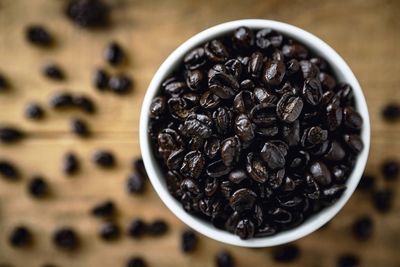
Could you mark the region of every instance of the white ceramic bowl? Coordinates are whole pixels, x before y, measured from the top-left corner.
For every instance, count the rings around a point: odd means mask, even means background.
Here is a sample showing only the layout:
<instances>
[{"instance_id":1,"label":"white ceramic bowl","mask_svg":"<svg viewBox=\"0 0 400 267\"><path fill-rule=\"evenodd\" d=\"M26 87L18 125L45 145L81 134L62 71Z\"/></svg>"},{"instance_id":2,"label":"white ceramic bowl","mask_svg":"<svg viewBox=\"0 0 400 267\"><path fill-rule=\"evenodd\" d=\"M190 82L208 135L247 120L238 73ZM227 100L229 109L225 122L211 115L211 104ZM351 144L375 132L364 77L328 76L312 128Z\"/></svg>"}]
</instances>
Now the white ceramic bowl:
<instances>
[{"instance_id":1,"label":"white ceramic bowl","mask_svg":"<svg viewBox=\"0 0 400 267\"><path fill-rule=\"evenodd\" d=\"M246 247L266 247L279 245L299 239L315 231L334 217L350 198L361 178L367 161L370 143L370 124L368 111L364 95L356 78L347 64L330 46L312 34L294 26L276 21L250 19L227 22L207 29L197 34L185 42L169 55L155 74L147 90L142 107L140 121L140 144L143 160L151 182L154 188L167 207L181 220L193 229L208 237L228 244ZM216 228L211 224L191 215L184 210L181 205L167 190L163 172L159 167L152 150L151 141L147 134L149 119L149 109L152 99L157 93L162 82L181 61L190 50L209 40L233 31L240 26L246 26L252 29L271 28L295 39L306 45L316 54L321 56L329 63L339 80L350 84L354 91L357 108L364 120L361 136L364 143L364 148L358 158L354 169L346 184L347 188L341 197L331 206L326 208L308 219L296 228L282 232L270 237L242 240L233 234Z\"/></svg>"}]
</instances>

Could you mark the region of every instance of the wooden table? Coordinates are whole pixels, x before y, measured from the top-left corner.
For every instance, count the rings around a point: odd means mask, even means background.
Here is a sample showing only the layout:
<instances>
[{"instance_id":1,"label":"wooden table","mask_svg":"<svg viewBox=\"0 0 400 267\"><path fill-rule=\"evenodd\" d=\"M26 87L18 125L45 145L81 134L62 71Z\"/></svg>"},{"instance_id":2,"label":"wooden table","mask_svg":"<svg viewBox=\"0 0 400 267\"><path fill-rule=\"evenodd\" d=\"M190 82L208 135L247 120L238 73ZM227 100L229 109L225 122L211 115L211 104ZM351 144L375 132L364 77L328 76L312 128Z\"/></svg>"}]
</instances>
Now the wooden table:
<instances>
[{"instance_id":1,"label":"wooden table","mask_svg":"<svg viewBox=\"0 0 400 267\"><path fill-rule=\"evenodd\" d=\"M231 247L201 236L199 249L191 255L182 255L179 250L179 233L185 227L162 203L149 184L145 196L129 196L124 191L124 182L130 170L131 158L139 156L138 131L139 111L146 88L154 72L171 51L192 35L210 26L226 21L243 18L264 18L280 20L302 27L325 40L345 58L354 71L364 90L370 110L372 125L372 145L367 171L379 177L378 187L386 186L379 173L379 165L385 157L399 158L400 146L400 124L383 123L380 115L382 107L389 101L400 101L400 38L399 1L374 0L302 1L277 0L265 1L218 0L210 1L157 0L113 1L113 27L105 31L88 31L76 28L60 14L64 1L38 0L0 0L0 72L8 76L12 84L12 91L0 95L0 122L18 125L29 133L29 137L19 144L10 146L0 145L0 157L14 161L20 166L24 178L18 182L0 181L0 262L22 267L30 266L38 267L47 262L63 266L123 266L127 258L134 255L143 255L151 266L213 266L214 254L223 248L233 252L239 266L280 266L272 261L269 249L248 249ZM362 266L400 267L400 200L398 196L393 211L384 216L373 211L369 194L356 193L327 229L319 231L297 242L302 251L301 258L290 266L334 266L338 253L354 252L362 256ZM113 243L104 243L96 236L100 221L90 217L88 212L93 205L105 199L114 199L119 209L117 221L124 227L134 216L141 216L148 220L163 217L171 224L171 230L164 238L147 238L137 241L124 237ZM112 40L117 40L128 51L129 63L117 69L106 68L113 72L124 72L135 77L135 90L131 95L120 97L108 93L100 94L92 88L91 79L94 68L105 65L102 56L104 47ZM89 94L98 104L98 114L89 116L76 112L55 112L47 109L47 118L42 122L27 121L23 116L24 105L33 100L46 104L51 94L62 89ZM81 249L73 253L61 252L53 247L50 237L54 229L62 225L69 225L76 228L83 241ZM24 39L24 28L31 23L45 24L56 39L55 47L47 50L29 46ZM19 250L10 248L6 241L8 234L15 224L26 224L34 231L35 243L31 249ZM376 226L373 240L363 243L351 237L350 226L357 215L372 214ZM51 186L51 198L40 201L31 199L26 193L27 181L34 174L44 174ZM119 165L112 171L99 170L90 161L90 156L97 147L114 150ZM64 152L74 150L83 162L82 171L74 178L65 177L59 169ZM69 121L72 116L79 116L88 120L93 131L93 137L83 141L69 133ZM66 82L51 82L40 75L40 66L51 61L59 64L66 70L67 78ZM399 182L394 181L390 186L399 187Z\"/></svg>"}]
</instances>

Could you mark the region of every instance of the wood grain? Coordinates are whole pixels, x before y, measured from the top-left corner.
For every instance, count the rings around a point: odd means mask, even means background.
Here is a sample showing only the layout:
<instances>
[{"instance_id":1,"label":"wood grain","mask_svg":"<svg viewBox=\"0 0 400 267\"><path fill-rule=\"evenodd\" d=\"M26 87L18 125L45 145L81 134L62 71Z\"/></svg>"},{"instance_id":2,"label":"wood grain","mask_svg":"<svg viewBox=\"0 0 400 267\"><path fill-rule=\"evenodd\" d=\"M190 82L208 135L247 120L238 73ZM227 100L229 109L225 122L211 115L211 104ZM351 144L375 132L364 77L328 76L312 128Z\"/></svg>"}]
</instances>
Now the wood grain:
<instances>
[{"instance_id":1,"label":"wood grain","mask_svg":"<svg viewBox=\"0 0 400 267\"><path fill-rule=\"evenodd\" d=\"M399 159L400 145L400 124L389 124L381 120L380 111L388 101L400 101L400 53L400 38L399 1L376 0L300 1L278 0L260 1L220 0L210 1L158 0L110 1L114 7L112 28L104 31L87 31L73 27L61 14L64 1L36 0L0 0L0 72L8 76L12 84L12 91L0 95L0 122L18 125L30 133L28 139L15 146L0 145L0 157L17 162L23 173L23 180L15 183L0 181L0 265L6 263L21 267L31 266L38 267L50 262L60 266L123 266L127 258L134 255L143 255L151 266L213 266L215 253L223 248L231 251L237 260L237 266L279 266L270 258L270 249L249 249L230 247L201 236L200 248L192 255L182 255L179 251L179 232L186 227L173 216L161 202L149 184L145 196L128 196L124 191L124 182L130 168L130 159L139 155L138 134L139 111L146 88L154 72L171 51L190 36L212 25L231 20L245 18L264 18L280 20L302 27L325 40L344 57L354 71L364 90L370 111L372 126L372 144L367 171L379 177L378 186L399 187L399 182L385 183L379 175L379 166L383 159L390 157ZM302 250L301 259L289 266L334 266L338 253L354 252L362 256L362 266L371 266L400 267L400 197L396 197L393 213L378 215L372 208L369 195L357 193L334 220L326 230L321 230L297 242ZM111 244L99 241L97 234L99 222L87 214L94 203L105 199L114 199L119 209L118 222L124 227L134 216L142 216L148 220L160 217L166 218L171 225L169 234L159 239L147 238L137 241L124 238ZM33 100L46 104L51 94L62 89L88 94L98 103L98 113L92 117L73 112L57 113L47 109L47 118L41 123L27 121L23 115L24 105ZM135 90L131 95L124 97L98 93L91 87L91 78L94 68L103 66L112 72L124 72L135 77ZM71 225L77 229L82 239L82 249L73 253L62 253L52 246L50 237L53 230L59 225ZM24 41L24 28L31 23L45 24L55 37L56 45L48 50L30 46ZM30 249L16 251L7 245L7 236L14 224L27 224L34 232L36 244ZM371 213L377 226L373 239L362 244L350 237L350 226L357 215ZM117 40L128 52L129 62L116 70L106 67L102 57L103 50L110 40ZM43 174L50 183L52 195L48 200L34 201L26 193L27 179L34 174ZM107 148L115 152L119 165L112 171L98 170L90 161L90 156L96 148ZM61 157L68 150L75 151L83 161L82 173L72 178L64 177L60 171ZM69 118L80 115L89 121L94 134L89 140L83 141L69 134ZM64 82L50 82L40 75L40 66L50 61L58 63L65 69L68 79Z\"/></svg>"}]
</instances>

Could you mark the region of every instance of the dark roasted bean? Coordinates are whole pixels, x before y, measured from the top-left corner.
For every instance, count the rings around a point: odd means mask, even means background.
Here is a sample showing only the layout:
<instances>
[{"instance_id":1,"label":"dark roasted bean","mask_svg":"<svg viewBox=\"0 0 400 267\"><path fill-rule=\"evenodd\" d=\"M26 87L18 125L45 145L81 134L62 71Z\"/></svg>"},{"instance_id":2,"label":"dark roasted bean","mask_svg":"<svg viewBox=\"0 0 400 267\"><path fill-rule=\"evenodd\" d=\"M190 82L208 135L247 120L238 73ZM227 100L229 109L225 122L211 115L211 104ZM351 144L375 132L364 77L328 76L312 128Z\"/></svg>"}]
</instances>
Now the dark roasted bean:
<instances>
[{"instance_id":1,"label":"dark roasted bean","mask_svg":"<svg viewBox=\"0 0 400 267\"><path fill-rule=\"evenodd\" d=\"M343 120L345 125L353 129L360 129L362 125L363 121L361 115L351 107L347 107L343 109Z\"/></svg>"},{"instance_id":2,"label":"dark roasted bean","mask_svg":"<svg viewBox=\"0 0 400 267\"><path fill-rule=\"evenodd\" d=\"M168 230L168 224L162 219L157 219L147 225L146 230L147 233L152 236L159 236L165 234Z\"/></svg>"},{"instance_id":3,"label":"dark roasted bean","mask_svg":"<svg viewBox=\"0 0 400 267\"><path fill-rule=\"evenodd\" d=\"M180 242L181 251L184 253L189 253L193 252L196 248L198 244L198 239L195 233L191 230L186 230L182 232L181 237L181 244Z\"/></svg>"},{"instance_id":4,"label":"dark roasted bean","mask_svg":"<svg viewBox=\"0 0 400 267\"><path fill-rule=\"evenodd\" d=\"M27 27L25 32L26 40L31 43L36 45L43 46L48 46L52 44L53 40L50 34L47 30L47 29L40 25L32 25L28 27Z\"/></svg>"},{"instance_id":5,"label":"dark roasted bean","mask_svg":"<svg viewBox=\"0 0 400 267\"><path fill-rule=\"evenodd\" d=\"M107 47L104 52L104 57L107 62L112 65L117 65L121 64L124 59L124 52L120 45L118 43L114 42L111 42Z\"/></svg>"},{"instance_id":6,"label":"dark roasted bean","mask_svg":"<svg viewBox=\"0 0 400 267\"><path fill-rule=\"evenodd\" d=\"M95 113L96 109L94 102L88 97L83 95L78 95L80 96L74 96L73 99L73 103L76 107L89 114Z\"/></svg>"},{"instance_id":7,"label":"dark roasted bean","mask_svg":"<svg viewBox=\"0 0 400 267\"><path fill-rule=\"evenodd\" d=\"M222 141L221 146L221 158L225 165L227 166L231 166L231 165L236 163L239 159L241 150L241 144L239 138L236 136L225 139L225 140Z\"/></svg>"},{"instance_id":8,"label":"dark roasted bean","mask_svg":"<svg viewBox=\"0 0 400 267\"><path fill-rule=\"evenodd\" d=\"M44 178L40 176L35 176L29 181L28 186L28 191L31 196L35 198L41 198L45 197L48 193L48 185Z\"/></svg>"},{"instance_id":9,"label":"dark roasted bean","mask_svg":"<svg viewBox=\"0 0 400 267\"><path fill-rule=\"evenodd\" d=\"M67 227L63 227L56 230L53 235L53 241L54 245L61 249L66 250L72 250L77 248L79 244L79 239L74 229Z\"/></svg>"},{"instance_id":10,"label":"dark roasted bean","mask_svg":"<svg viewBox=\"0 0 400 267\"><path fill-rule=\"evenodd\" d=\"M35 120L39 120L43 118L45 114L44 110L38 103L32 102L27 105L25 109L25 116L30 119Z\"/></svg>"},{"instance_id":11,"label":"dark roasted bean","mask_svg":"<svg viewBox=\"0 0 400 267\"><path fill-rule=\"evenodd\" d=\"M0 92L4 91L9 88L9 83L5 76L4 75L0 73Z\"/></svg>"},{"instance_id":12,"label":"dark roasted bean","mask_svg":"<svg viewBox=\"0 0 400 267\"><path fill-rule=\"evenodd\" d=\"M272 61L267 62L263 74L263 79L264 83L265 83L272 86L276 86L280 84L285 76L286 70L285 64L281 61L272 60Z\"/></svg>"},{"instance_id":13,"label":"dark roasted bean","mask_svg":"<svg viewBox=\"0 0 400 267\"><path fill-rule=\"evenodd\" d=\"M393 180L398 178L400 171L400 162L396 160L392 159L388 159L383 162L381 169L383 175L386 180Z\"/></svg>"},{"instance_id":14,"label":"dark roasted bean","mask_svg":"<svg viewBox=\"0 0 400 267\"><path fill-rule=\"evenodd\" d=\"M144 192L145 190L145 180L143 176L141 174L137 173L133 173L128 176L126 183L126 188L128 193L135 194L140 194Z\"/></svg>"},{"instance_id":15,"label":"dark roasted bean","mask_svg":"<svg viewBox=\"0 0 400 267\"><path fill-rule=\"evenodd\" d=\"M103 69L98 69L94 72L93 79L93 83L94 87L101 91L107 90L109 85L109 76L107 72Z\"/></svg>"},{"instance_id":16,"label":"dark roasted bean","mask_svg":"<svg viewBox=\"0 0 400 267\"><path fill-rule=\"evenodd\" d=\"M11 180L15 180L19 178L19 172L17 168L12 162L5 160L0 160L0 176L5 178L6 179Z\"/></svg>"},{"instance_id":17,"label":"dark roasted bean","mask_svg":"<svg viewBox=\"0 0 400 267\"><path fill-rule=\"evenodd\" d=\"M360 260L358 256L348 253L350 254L344 254L340 255L337 261L337 267L355 267L359 266L360 262Z\"/></svg>"},{"instance_id":18,"label":"dark roasted bean","mask_svg":"<svg viewBox=\"0 0 400 267\"><path fill-rule=\"evenodd\" d=\"M52 64L47 64L43 66L42 71L43 75L44 75L50 79L57 80L63 80L65 77L65 75L63 71L58 65L54 64L50 63Z\"/></svg>"},{"instance_id":19,"label":"dark roasted bean","mask_svg":"<svg viewBox=\"0 0 400 267\"><path fill-rule=\"evenodd\" d=\"M286 245L278 247L274 250L273 251L273 259L278 262L292 262L296 260L300 257L300 251L299 249L296 245L292 244L288 244L290 245Z\"/></svg>"},{"instance_id":20,"label":"dark roasted bean","mask_svg":"<svg viewBox=\"0 0 400 267\"><path fill-rule=\"evenodd\" d=\"M125 94L129 93L131 91L133 84L131 78L130 78L127 76L121 74L121 75L112 76L109 80L109 87L114 93L122 95Z\"/></svg>"},{"instance_id":21,"label":"dark roasted bean","mask_svg":"<svg viewBox=\"0 0 400 267\"><path fill-rule=\"evenodd\" d=\"M350 149L352 149L355 153L359 153L363 150L364 146L364 145L360 137L361 136L355 135L350 135L346 134L345 136L344 134L344 141Z\"/></svg>"},{"instance_id":22,"label":"dark roasted bean","mask_svg":"<svg viewBox=\"0 0 400 267\"><path fill-rule=\"evenodd\" d=\"M0 142L5 143L14 143L19 141L24 138L25 135L23 131L15 127L5 126L4 127L0 126Z\"/></svg>"},{"instance_id":23,"label":"dark roasted bean","mask_svg":"<svg viewBox=\"0 0 400 267\"><path fill-rule=\"evenodd\" d=\"M141 219L139 218L135 218L130 222L128 226L127 233L130 237L135 238L139 238L143 236L146 232L146 226L145 222Z\"/></svg>"},{"instance_id":24,"label":"dark roasted bean","mask_svg":"<svg viewBox=\"0 0 400 267\"><path fill-rule=\"evenodd\" d=\"M106 241L110 241L115 240L120 236L120 229L117 224L110 222L108 222L101 225L99 232L100 237L104 240Z\"/></svg>"},{"instance_id":25,"label":"dark roasted bean","mask_svg":"<svg viewBox=\"0 0 400 267\"><path fill-rule=\"evenodd\" d=\"M19 248L26 247L32 244L33 240L33 237L31 231L25 226L16 226L12 231L9 237L9 244L14 247Z\"/></svg>"},{"instance_id":26,"label":"dark roasted bean","mask_svg":"<svg viewBox=\"0 0 400 267\"><path fill-rule=\"evenodd\" d=\"M354 235L358 240L363 240L361 241L367 240L371 237L373 233L373 229L374 225L372 220L369 216L365 215L356 219L352 226L352 230Z\"/></svg>"},{"instance_id":27,"label":"dark roasted bean","mask_svg":"<svg viewBox=\"0 0 400 267\"><path fill-rule=\"evenodd\" d=\"M379 190L373 193L373 202L374 206L378 212L384 213L389 211L392 208L394 199L394 192L392 189L389 188L385 189Z\"/></svg>"},{"instance_id":28,"label":"dark roasted bean","mask_svg":"<svg viewBox=\"0 0 400 267\"><path fill-rule=\"evenodd\" d=\"M206 56L213 62L221 62L225 61L228 57L228 52L226 48L223 43L217 40L213 40L205 44L204 49Z\"/></svg>"},{"instance_id":29,"label":"dark roasted bean","mask_svg":"<svg viewBox=\"0 0 400 267\"><path fill-rule=\"evenodd\" d=\"M70 108L74 106L72 94L64 92L62 92L60 93L55 94L50 98L49 103L50 107L57 109L60 108Z\"/></svg>"},{"instance_id":30,"label":"dark roasted bean","mask_svg":"<svg viewBox=\"0 0 400 267\"><path fill-rule=\"evenodd\" d=\"M184 61L186 68L191 69L197 69L204 65L206 62L205 52L203 48L196 48L190 52L185 56Z\"/></svg>"},{"instance_id":31,"label":"dark roasted bean","mask_svg":"<svg viewBox=\"0 0 400 267\"><path fill-rule=\"evenodd\" d=\"M215 262L216 260L216 267L235 267L235 262L230 252L226 251L221 251L216 254Z\"/></svg>"},{"instance_id":32,"label":"dark roasted bean","mask_svg":"<svg viewBox=\"0 0 400 267\"><path fill-rule=\"evenodd\" d=\"M71 131L78 136L83 137L87 137L90 135L90 131L88 126L86 122L83 120L79 118L73 118L71 121Z\"/></svg>"},{"instance_id":33,"label":"dark roasted bean","mask_svg":"<svg viewBox=\"0 0 400 267\"><path fill-rule=\"evenodd\" d=\"M284 45L282 48L282 52L285 57L290 58L302 59L306 59L308 55L308 51L307 50L303 45L295 43L295 44L288 45Z\"/></svg>"},{"instance_id":34,"label":"dark roasted bean","mask_svg":"<svg viewBox=\"0 0 400 267\"><path fill-rule=\"evenodd\" d=\"M400 105L396 103L389 103L383 108L382 112L382 116L383 116L385 120L390 121L398 121L400 118Z\"/></svg>"},{"instance_id":35,"label":"dark roasted bean","mask_svg":"<svg viewBox=\"0 0 400 267\"><path fill-rule=\"evenodd\" d=\"M361 179L358 185L357 189L361 191L371 191L374 189L375 185L376 178L373 176L366 174L364 174Z\"/></svg>"},{"instance_id":36,"label":"dark roasted bean","mask_svg":"<svg viewBox=\"0 0 400 267\"><path fill-rule=\"evenodd\" d=\"M127 262L126 267L147 267L147 264L143 258L141 257L135 256L137 257L134 257L130 258Z\"/></svg>"},{"instance_id":37,"label":"dark roasted bean","mask_svg":"<svg viewBox=\"0 0 400 267\"><path fill-rule=\"evenodd\" d=\"M70 152L69 152L64 156L63 160L62 169L65 174L70 175L74 174L80 169L80 165L77 157L74 153Z\"/></svg>"},{"instance_id":38,"label":"dark roasted bean","mask_svg":"<svg viewBox=\"0 0 400 267\"><path fill-rule=\"evenodd\" d=\"M93 216L105 218L113 216L115 213L115 207L114 202L110 201L112 200L109 200L102 202L93 207L90 211Z\"/></svg>"},{"instance_id":39,"label":"dark roasted bean","mask_svg":"<svg viewBox=\"0 0 400 267\"><path fill-rule=\"evenodd\" d=\"M332 180L331 178L331 174L328 168L324 163L320 161L317 161L310 165L310 170L309 170L315 180L321 185L326 186L330 184Z\"/></svg>"},{"instance_id":40,"label":"dark roasted bean","mask_svg":"<svg viewBox=\"0 0 400 267\"><path fill-rule=\"evenodd\" d=\"M237 29L236 29L233 35L232 40L233 38L233 43L235 44L237 48L240 48L247 49L254 45L254 35L253 31L246 27L241 27Z\"/></svg>"},{"instance_id":41,"label":"dark roasted bean","mask_svg":"<svg viewBox=\"0 0 400 267\"><path fill-rule=\"evenodd\" d=\"M277 109L276 112L279 118L283 121L288 123L292 123L297 120L301 113L303 108L303 102L300 97L291 96L290 94L285 94L280 100L277 105Z\"/></svg>"},{"instance_id":42,"label":"dark roasted bean","mask_svg":"<svg viewBox=\"0 0 400 267\"><path fill-rule=\"evenodd\" d=\"M109 22L109 18L110 12L109 6L105 4L102 0L70 0L67 5L65 11L66 16L74 23L79 26L83 28L95 28L107 26Z\"/></svg>"},{"instance_id":43,"label":"dark roasted bean","mask_svg":"<svg viewBox=\"0 0 400 267\"><path fill-rule=\"evenodd\" d=\"M302 91L302 95L308 104L315 106L319 104L322 98L322 91L320 82L316 79L309 79L304 82L304 85Z\"/></svg>"},{"instance_id":44,"label":"dark roasted bean","mask_svg":"<svg viewBox=\"0 0 400 267\"><path fill-rule=\"evenodd\" d=\"M98 150L93 154L92 159L98 166L103 167L109 168L114 166L116 162L115 163L115 158L113 154L109 151L105 150Z\"/></svg>"}]
</instances>

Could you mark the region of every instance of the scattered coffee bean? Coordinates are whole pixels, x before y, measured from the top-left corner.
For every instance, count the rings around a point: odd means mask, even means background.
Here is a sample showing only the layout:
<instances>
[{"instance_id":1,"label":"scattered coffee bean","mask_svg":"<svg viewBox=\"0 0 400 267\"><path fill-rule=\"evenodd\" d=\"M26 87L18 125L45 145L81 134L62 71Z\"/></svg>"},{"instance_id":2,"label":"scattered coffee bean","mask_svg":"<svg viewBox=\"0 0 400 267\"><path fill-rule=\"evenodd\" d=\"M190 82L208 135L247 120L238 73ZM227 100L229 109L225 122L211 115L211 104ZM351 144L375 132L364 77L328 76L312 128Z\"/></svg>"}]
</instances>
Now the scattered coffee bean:
<instances>
[{"instance_id":1,"label":"scattered coffee bean","mask_svg":"<svg viewBox=\"0 0 400 267\"><path fill-rule=\"evenodd\" d=\"M126 186L128 193L135 194L139 194L144 192L145 188L145 179L138 173L131 173L133 174L129 174L129 175L126 182Z\"/></svg>"},{"instance_id":2,"label":"scattered coffee bean","mask_svg":"<svg viewBox=\"0 0 400 267\"><path fill-rule=\"evenodd\" d=\"M80 165L77 157L73 152L69 152L67 153L66 153L63 159L62 169L64 173L68 175L72 175L79 171Z\"/></svg>"},{"instance_id":3,"label":"scattered coffee bean","mask_svg":"<svg viewBox=\"0 0 400 267\"><path fill-rule=\"evenodd\" d=\"M117 65L121 64L124 59L124 52L122 48L118 43L114 42L111 42L105 50L104 55L105 60L110 64L113 65Z\"/></svg>"},{"instance_id":4,"label":"scattered coffee bean","mask_svg":"<svg viewBox=\"0 0 400 267\"><path fill-rule=\"evenodd\" d=\"M388 103L384 108L382 112L383 118L388 121L398 121L400 118L400 105L397 103Z\"/></svg>"},{"instance_id":5,"label":"scattered coffee bean","mask_svg":"<svg viewBox=\"0 0 400 267\"><path fill-rule=\"evenodd\" d=\"M9 241L10 245L16 248L26 247L32 244L32 235L30 231L27 227L23 226L16 226L12 231L9 237Z\"/></svg>"},{"instance_id":6,"label":"scattered coffee bean","mask_svg":"<svg viewBox=\"0 0 400 267\"><path fill-rule=\"evenodd\" d=\"M98 150L93 154L92 159L97 165L101 167L108 168L115 166L115 164L116 164L114 155L109 151L105 150Z\"/></svg>"},{"instance_id":7,"label":"scattered coffee bean","mask_svg":"<svg viewBox=\"0 0 400 267\"><path fill-rule=\"evenodd\" d=\"M129 224L127 230L128 235L133 238L139 238L143 236L146 232L147 227L144 221L140 218L134 218Z\"/></svg>"},{"instance_id":8,"label":"scattered coffee bean","mask_svg":"<svg viewBox=\"0 0 400 267\"><path fill-rule=\"evenodd\" d=\"M182 232L181 237L181 249L183 253L189 253L195 250L198 244L198 238L194 232L195 231L190 230L186 230Z\"/></svg>"},{"instance_id":9,"label":"scattered coffee bean","mask_svg":"<svg viewBox=\"0 0 400 267\"><path fill-rule=\"evenodd\" d=\"M77 234L74 229L67 227L63 227L56 230L53 235L53 242L55 246L61 249L66 250L72 250L77 248L79 244L79 239Z\"/></svg>"},{"instance_id":10,"label":"scattered coffee bean","mask_svg":"<svg viewBox=\"0 0 400 267\"><path fill-rule=\"evenodd\" d=\"M386 180L393 180L397 178L398 178L400 171L400 162L396 160L390 159L384 161L381 168L383 175Z\"/></svg>"},{"instance_id":11,"label":"scattered coffee bean","mask_svg":"<svg viewBox=\"0 0 400 267\"><path fill-rule=\"evenodd\" d=\"M350 254L346 254L340 255L337 261L337 267L355 267L359 266L360 262L360 260L358 256L348 253Z\"/></svg>"},{"instance_id":12,"label":"scattered coffee bean","mask_svg":"<svg viewBox=\"0 0 400 267\"><path fill-rule=\"evenodd\" d=\"M35 176L29 181L28 186L28 191L31 196L35 198L41 198L45 197L48 193L48 185L44 178L40 176Z\"/></svg>"},{"instance_id":13,"label":"scattered coffee bean","mask_svg":"<svg viewBox=\"0 0 400 267\"><path fill-rule=\"evenodd\" d=\"M96 109L94 102L88 97L83 95L78 95L80 96L74 96L73 99L73 103L76 107L89 114L95 113Z\"/></svg>"},{"instance_id":14,"label":"scattered coffee bean","mask_svg":"<svg viewBox=\"0 0 400 267\"><path fill-rule=\"evenodd\" d=\"M93 81L94 87L98 89L100 91L104 91L108 89L109 83L109 78L110 80L108 73L103 69L97 69L94 73L93 77Z\"/></svg>"},{"instance_id":15,"label":"scattered coffee bean","mask_svg":"<svg viewBox=\"0 0 400 267\"><path fill-rule=\"evenodd\" d=\"M137 256L130 258L127 262L126 267L147 267L147 264L143 258L138 256Z\"/></svg>"},{"instance_id":16,"label":"scattered coffee bean","mask_svg":"<svg viewBox=\"0 0 400 267\"><path fill-rule=\"evenodd\" d=\"M352 229L354 236L359 240L363 240L361 241L368 240L372 236L373 232L374 225L372 220L370 216L365 215L356 219L354 223L353 224Z\"/></svg>"},{"instance_id":17,"label":"scattered coffee bean","mask_svg":"<svg viewBox=\"0 0 400 267\"><path fill-rule=\"evenodd\" d=\"M361 179L357 187L358 190L363 191L371 191L374 189L375 185L376 178L373 176L366 174L364 174Z\"/></svg>"},{"instance_id":18,"label":"scattered coffee bean","mask_svg":"<svg viewBox=\"0 0 400 267\"><path fill-rule=\"evenodd\" d=\"M161 219L158 219L154 221L147 225L146 230L147 233L152 236L159 236L165 234L168 230L168 225L165 221Z\"/></svg>"},{"instance_id":19,"label":"scattered coffee bean","mask_svg":"<svg viewBox=\"0 0 400 267\"><path fill-rule=\"evenodd\" d=\"M98 204L91 209L91 214L94 216L104 218L110 217L114 215L116 211L115 204L110 200L108 200Z\"/></svg>"},{"instance_id":20,"label":"scattered coffee bean","mask_svg":"<svg viewBox=\"0 0 400 267\"><path fill-rule=\"evenodd\" d=\"M352 89L349 85L340 83L324 59L317 57L305 46L271 29L252 30L241 26L233 32L212 40L190 51L180 64L160 86L159 93L152 101L149 112L150 122L148 134L154 145L154 154L166 176L167 188L188 213L201 218L244 239L267 236L298 226L313 214L334 203L346 189L346 182L364 145L360 135L363 124L363 118L356 109Z\"/></svg>"},{"instance_id":21,"label":"scattered coffee bean","mask_svg":"<svg viewBox=\"0 0 400 267\"><path fill-rule=\"evenodd\" d=\"M83 28L98 28L106 26L109 24L110 8L101 0L69 0L67 5L65 11L66 16L74 23L79 26Z\"/></svg>"},{"instance_id":22,"label":"scattered coffee bean","mask_svg":"<svg viewBox=\"0 0 400 267\"><path fill-rule=\"evenodd\" d=\"M144 163L142 158L134 158L132 162L132 170L137 173L141 175L143 178L147 177L147 173L145 169Z\"/></svg>"},{"instance_id":23,"label":"scattered coffee bean","mask_svg":"<svg viewBox=\"0 0 400 267\"><path fill-rule=\"evenodd\" d=\"M114 93L122 95L130 92L132 88L132 80L128 77L124 75L120 74L121 75L112 76L109 80L109 87Z\"/></svg>"},{"instance_id":24,"label":"scattered coffee bean","mask_svg":"<svg viewBox=\"0 0 400 267\"><path fill-rule=\"evenodd\" d=\"M14 143L19 141L25 137L25 135L22 130L19 129L15 127L6 126L2 127L0 125L0 142L5 143Z\"/></svg>"},{"instance_id":25,"label":"scattered coffee bean","mask_svg":"<svg viewBox=\"0 0 400 267\"><path fill-rule=\"evenodd\" d=\"M65 75L63 71L58 65L54 64L45 64L47 65L43 66L42 71L43 75L53 80L63 80L65 77Z\"/></svg>"},{"instance_id":26,"label":"scattered coffee bean","mask_svg":"<svg viewBox=\"0 0 400 267\"><path fill-rule=\"evenodd\" d=\"M294 261L299 258L300 254L300 250L299 249L296 245L290 244L288 245L280 246L273 250L273 254L272 255L274 260L278 262L290 262Z\"/></svg>"},{"instance_id":27,"label":"scattered coffee bean","mask_svg":"<svg viewBox=\"0 0 400 267\"><path fill-rule=\"evenodd\" d=\"M26 38L27 41L33 44L40 46L48 46L52 44L53 40L50 34L44 26L38 25L32 25L27 27L25 32Z\"/></svg>"},{"instance_id":28,"label":"scattered coffee bean","mask_svg":"<svg viewBox=\"0 0 400 267\"><path fill-rule=\"evenodd\" d=\"M390 188L385 188L387 189L382 189L377 191L373 193L373 203L376 210L382 213L388 212L392 207L393 206L394 196L394 191Z\"/></svg>"},{"instance_id":29,"label":"scattered coffee bean","mask_svg":"<svg viewBox=\"0 0 400 267\"><path fill-rule=\"evenodd\" d=\"M30 119L35 120L39 120L43 118L45 114L44 110L38 103L32 102L27 105L25 111L25 116Z\"/></svg>"},{"instance_id":30,"label":"scattered coffee bean","mask_svg":"<svg viewBox=\"0 0 400 267\"><path fill-rule=\"evenodd\" d=\"M107 222L102 225L101 225L99 234L102 239L108 241L116 240L120 235L120 229L117 224L116 224L112 222Z\"/></svg>"},{"instance_id":31,"label":"scattered coffee bean","mask_svg":"<svg viewBox=\"0 0 400 267\"><path fill-rule=\"evenodd\" d=\"M9 88L9 84L7 80L4 75L3 76L0 72L0 92L4 91Z\"/></svg>"},{"instance_id":32,"label":"scattered coffee bean","mask_svg":"<svg viewBox=\"0 0 400 267\"><path fill-rule=\"evenodd\" d=\"M19 172L17 168L12 162L5 160L0 160L0 177L2 177L8 180L17 180L19 177Z\"/></svg>"},{"instance_id":33,"label":"scattered coffee bean","mask_svg":"<svg viewBox=\"0 0 400 267\"><path fill-rule=\"evenodd\" d=\"M79 118L73 118L70 123L71 131L78 136L83 137L87 137L90 135L90 131L87 123L83 120Z\"/></svg>"},{"instance_id":34,"label":"scattered coffee bean","mask_svg":"<svg viewBox=\"0 0 400 267\"><path fill-rule=\"evenodd\" d=\"M51 97L49 101L49 106L56 109L69 108L74 107L73 98L72 94L71 94L67 92L60 92L58 93L57 93L52 96Z\"/></svg>"},{"instance_id":35,"label":"scattered coffee bean","mask_svg":"<svg viewBox=\"0 0 400 267\"><path fill-rule=\"evenodd\" d=\"M233 257L231 253L227 251L221 251L217 253L215 258L216 266L217 267L233 267L235 266L235 262Z\"/></svg>"}]
</instances>

